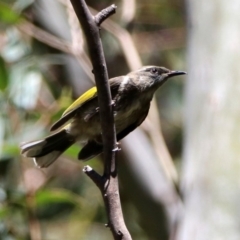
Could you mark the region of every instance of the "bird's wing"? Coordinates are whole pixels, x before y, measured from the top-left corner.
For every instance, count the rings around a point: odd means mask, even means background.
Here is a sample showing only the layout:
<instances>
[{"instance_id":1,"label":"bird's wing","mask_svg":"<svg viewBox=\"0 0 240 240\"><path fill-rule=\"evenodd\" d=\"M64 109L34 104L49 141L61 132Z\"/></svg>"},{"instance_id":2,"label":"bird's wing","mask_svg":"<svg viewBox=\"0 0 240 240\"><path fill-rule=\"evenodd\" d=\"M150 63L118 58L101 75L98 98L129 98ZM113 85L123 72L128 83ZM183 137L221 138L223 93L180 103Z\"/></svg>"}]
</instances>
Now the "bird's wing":
<instances>
[{"instance_id":1,"label":"bird's wing","mask_svg":"<svg viewBox=\"0 0 240 240\"><path fill-rule=\"evenodd\" d=\"M87 91L72 103L64 112L59 120L53 124L50 130L53 131L64 125L66 123L73 117L74 117L77 111L78 110L82 107L81 106L93 99L97 96L97 92L96 87L93 87Z\"/></svg>"},{"instance_id":2,"label":"bird's wing","mask_svg":"<svg viewBox=\"0 0 240 240\"><path fill-rule=\"evenodd\" d=\"M150 103L144 112L141 118L140 118L136 121L123 130L117 134L117 141L119 141L129 134L129 133L133 131L139 126L140 126L147 116L149 111L150 105Z\"/></svg>"},{"instance_id":3,"label":"bird's wing","mask_svg":"<svg viewBox=\"0 0 240 240\"><path fill-rule=\"evenodd\" d=\"M76 113L83 105L97 97L97 91L96 87L93 87L87 91L71 104L64 112L62 116L58 121L54 123L50 129L52 131L53 131L61 127L65 124L72 118L74 117ZM111 79L109 81L112 97L113 98L115 97L118 91L118 89L122 81L122 77L119 77ZM88 120L92 117L97 113L99 112L99 108L97 108L91 112L91 116L86 116L86 120Z\"/></svg>"},{"instance_id":4,"label":"bird's wing","mask_svg":"<svg viewBox=\"0 0 240 240\"><path fill-rule=\"evenodd\" d=\"M70 113L76 110L77 109L78 109L84 104L97 96L97 91L96 87L93 87L87 91L83 94L70 105L64 112L62 116L63 117L67 116Z\"/></svg>"}]
</instances>

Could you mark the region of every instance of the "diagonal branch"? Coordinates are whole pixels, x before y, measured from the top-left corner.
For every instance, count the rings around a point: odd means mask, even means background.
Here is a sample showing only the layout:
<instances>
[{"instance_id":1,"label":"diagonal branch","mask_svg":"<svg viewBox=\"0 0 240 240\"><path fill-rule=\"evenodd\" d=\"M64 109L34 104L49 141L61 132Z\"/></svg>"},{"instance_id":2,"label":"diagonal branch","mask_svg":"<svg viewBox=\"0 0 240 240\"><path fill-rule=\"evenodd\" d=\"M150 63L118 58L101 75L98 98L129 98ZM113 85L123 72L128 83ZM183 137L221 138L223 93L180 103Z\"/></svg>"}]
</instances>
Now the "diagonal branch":
<instances>
[{"instance_id":1,"label":"diagonal branch","mask_svg":"<svg viewBox=\"0 0 240 240\"><path fill-rule=\"evenodd\" d=\"M100 116L102 131L102 135L104 147L104 175L101 177L89 167L84 168L85 173L94 181L101 191L107 212L109 222L108 225L111 230L115 240L131 240L131 237L125 225L123 218L120 201L118 185L117 169L116 166L115 155L117 147L116 134L114 123L111 94L108 82L108 75L101 41L99 31L99 24L108 17L114 13L116 6L112 5L98 14L94 17L90 12L84 0L71 0L75 12L82 26L83 31L84 31L93 67L97 90L98 92L98 98L100 110Z\"/></svg>"},{"instance_id":2,"label":"diagonal branch","mask_svg":"<svg viewBox=\"0 0 240 240\"><path fill-rule=\"evenodd\" d=\"M108 18L109 17L116 12L116 7L117 9L116 4L115 6L114 4L104 9L95 16L95 21L98 26L100 26L102 22Z\"/></svg>"}]
</instances>

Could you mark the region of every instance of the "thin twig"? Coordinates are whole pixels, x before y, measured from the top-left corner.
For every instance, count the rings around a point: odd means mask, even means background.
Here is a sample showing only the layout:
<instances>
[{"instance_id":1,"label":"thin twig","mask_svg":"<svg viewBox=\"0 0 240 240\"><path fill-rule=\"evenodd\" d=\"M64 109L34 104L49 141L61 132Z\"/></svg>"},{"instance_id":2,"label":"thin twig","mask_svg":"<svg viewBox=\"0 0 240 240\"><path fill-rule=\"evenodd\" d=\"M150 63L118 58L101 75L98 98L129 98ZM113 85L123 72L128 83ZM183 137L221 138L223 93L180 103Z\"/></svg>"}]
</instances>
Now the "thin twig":
<instances>
[{"instance_id":1,"label":"thin twig","mask_svg":"<svg viewBox=\"0 0 240 240\"><path fill-rule=\"evenodd\" d=\"M115 13L116 11L117 6L113 4L113 5L110 6L104 9L95 16L95 21L98 26L100 26L102 22Z\"/></svg>"},{"instance_id":2,"label":"thin twig","mask_svg":"<svg viewBox=\"0 0 240 240\"><path fill-rule=\"evenodd\" d=\"M119 194L117 171L115 157L115 150L117 147L116 137L113 114L111 93L108 82L108 75L103 50L99 32L99 23L111 15L112 15L116 8L115 5L110 6L106 12L106 9L96 15L105 17L99 17L98 22L96 21L96 17L92 16L84 0L71 0L75 12L82 26L83 31L85 35L93 67L98 94L98 98L100 110L100 118L101 122L104 151L104 176L101 178L91 169L85 167L85 171L97 185L100 189L102 194L107 212L109 224L108 225L111 230L115 240L131 240L131 237L125 225L123 218Z\"/></svg>"},{"instance_id":3,"label":"thin twig","mask_svg":"<svg viewBox=\"0 0 240 240\"><path fill-rule=\"evenodd\" d=\"M103 189L104 187L103 181L103 177L99 174L93 169L89 166L88 165L83 168L83 172L97 185L99 189Z\"/></svg>"}]
</instances>

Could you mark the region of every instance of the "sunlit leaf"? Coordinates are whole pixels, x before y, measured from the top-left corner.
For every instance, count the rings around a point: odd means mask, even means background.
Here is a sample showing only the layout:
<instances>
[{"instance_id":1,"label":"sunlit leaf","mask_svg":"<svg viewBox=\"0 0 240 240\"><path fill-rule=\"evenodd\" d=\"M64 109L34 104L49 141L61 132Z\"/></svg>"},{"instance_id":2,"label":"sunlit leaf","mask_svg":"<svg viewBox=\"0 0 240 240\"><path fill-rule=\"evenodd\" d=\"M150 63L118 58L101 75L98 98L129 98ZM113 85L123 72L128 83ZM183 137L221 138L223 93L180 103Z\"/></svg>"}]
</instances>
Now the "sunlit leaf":
<instances>
[{"instance_id":1,"label":"sunlit leaf","mask_svg":"<svg viewBox=\"0 0 240 240\"><path fill-rule=\"evenodd\" d=\"M1 155L0 153L0 157L2 155L6 155L11 156L20 154L19 153L19 146L15 144L3 144L2 153Z\"/></svg>"},{"instance_id":2,"label":"sunlit leaf","mask_svg":"<svg viewBox=\"0 0 240 240\"><path fill-rule=\"evenodd\" d=\"M23 68L19 67L18 69L16 66L12 73L11 82L11 91L10 95L13 99L13 102L18 106L27 109L31 109L35 107L36 105L39 93L41 87L42 77L41 73L32 69L27 67Z\"/></svg>"}]
</instances>

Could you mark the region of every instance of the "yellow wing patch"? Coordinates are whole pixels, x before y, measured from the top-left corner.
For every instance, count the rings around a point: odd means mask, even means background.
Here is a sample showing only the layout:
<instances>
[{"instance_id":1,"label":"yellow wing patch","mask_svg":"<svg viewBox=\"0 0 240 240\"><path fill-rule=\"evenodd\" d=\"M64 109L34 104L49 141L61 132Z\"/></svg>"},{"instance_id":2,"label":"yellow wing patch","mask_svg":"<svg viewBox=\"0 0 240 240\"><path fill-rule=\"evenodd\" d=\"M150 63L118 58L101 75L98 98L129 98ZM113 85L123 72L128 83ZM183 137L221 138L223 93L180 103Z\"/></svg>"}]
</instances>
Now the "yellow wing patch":
<instances>
[{"instance_id":1,"label":"yellow wing patch","mask_svg":"<svg viewBox=\"0 0 240 240\"><path fill-rule=\"evenodd\" d=\"M73 110L80 107L81 106L86 102L93 98L97 96L97 91L96 87L93 87L87 91L83 94L70 105L64 112L62 116L63 117Z\"/></svg>"}]
</instances>

